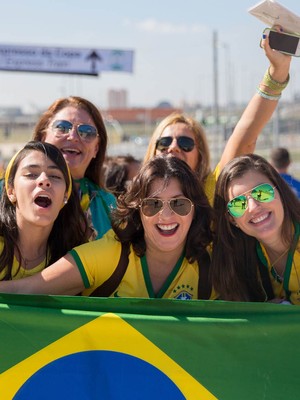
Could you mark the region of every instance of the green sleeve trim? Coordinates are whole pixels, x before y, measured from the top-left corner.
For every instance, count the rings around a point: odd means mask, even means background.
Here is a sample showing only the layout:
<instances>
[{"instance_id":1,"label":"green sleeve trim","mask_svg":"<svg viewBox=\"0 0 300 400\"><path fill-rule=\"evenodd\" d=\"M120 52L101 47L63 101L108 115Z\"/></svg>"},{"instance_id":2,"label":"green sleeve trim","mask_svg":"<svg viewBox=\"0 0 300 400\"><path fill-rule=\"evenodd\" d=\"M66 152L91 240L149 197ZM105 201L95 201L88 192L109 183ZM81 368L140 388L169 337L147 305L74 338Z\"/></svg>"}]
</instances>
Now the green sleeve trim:
<instances>
[{"instance_id":1,"label":"green sleeve trim","mask_svg":"<svg viewBox=\"0 0 300 400\"><path fill-rule=\"evenodd\" d=\"M85 288L89 288L91 286L89 281L83 264L79 256L75 250L73 249L68 253L71 254L74 259L77 266L81 275Z\"/></svg>"}]
</instances>

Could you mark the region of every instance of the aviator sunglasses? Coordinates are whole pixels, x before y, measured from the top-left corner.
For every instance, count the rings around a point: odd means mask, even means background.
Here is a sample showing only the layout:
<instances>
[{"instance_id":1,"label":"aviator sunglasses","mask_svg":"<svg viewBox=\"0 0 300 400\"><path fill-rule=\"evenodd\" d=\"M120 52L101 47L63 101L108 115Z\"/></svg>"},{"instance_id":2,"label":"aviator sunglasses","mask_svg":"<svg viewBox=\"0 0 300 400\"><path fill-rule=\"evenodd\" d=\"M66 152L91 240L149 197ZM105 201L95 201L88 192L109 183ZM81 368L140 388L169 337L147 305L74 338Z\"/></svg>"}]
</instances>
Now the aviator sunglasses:
<instances>
[{"instance_id":1,"label":"aviator sunglasses","mask_svg":"<svg viewBox=\"0 0 300 400\"><path fill-rule=\"evenodd\" d=\"M164 151L168 149L172 143L174 139L176 139L178 147L185 152L188 152L192 151L195 145L195 141L191 138L187 136L179 136L175 138L170 136L165 136L167 137L162 137L157 140L156 143L156 149L160 151Z\"/></svg>"},{"instance_id":2,"label":"aviator sunglasses","mask_svg":"<svg viewBox=\"0 0 300 400\"><path fill-rule=\"evenodd\" d=\"M52 127L57 137L59 137L67 134L72 130L73 126L76 128L77 133L83 141L90 141L94 139L95 137L99 136L96 127L93 126L88 124L73 124L69 121L65 120L57 120L53 123Z\"/></svg>"},{"instance_id":3,"label":"aviator sunglasses","mask_svg":"<svg viewBox=\"0 0 300 400\"><path fill-rule=\"evenodd\" d=\"M143 214L148 217L152 217L158 213L164 208L164 203L168 203L169 208L175 213L180 216L187 216L191 211L194 205L188 198L174 198L167 200L163 200L156 198L145 198L141 203L140 207Z\"/></svg>"},{"instance_id":4,"label":"aviator sunglasses","mask_svg":"<svg viewBox=\"0 0 300 400\"><path fill-rule=\"evenodd\" d=\"M274 193L275 185L273 188L269 183L264 183L255 187L250 191L245 192L247 193L251 193L247 196L244 194L235 197L230 201L229 201L227 205L228 211L233 217L238 218L242 217L248 207L248 197L251 196L255 200L262 203L265 203L273 201L275 196L275 191Z\"/></svg>"}]
</instances>

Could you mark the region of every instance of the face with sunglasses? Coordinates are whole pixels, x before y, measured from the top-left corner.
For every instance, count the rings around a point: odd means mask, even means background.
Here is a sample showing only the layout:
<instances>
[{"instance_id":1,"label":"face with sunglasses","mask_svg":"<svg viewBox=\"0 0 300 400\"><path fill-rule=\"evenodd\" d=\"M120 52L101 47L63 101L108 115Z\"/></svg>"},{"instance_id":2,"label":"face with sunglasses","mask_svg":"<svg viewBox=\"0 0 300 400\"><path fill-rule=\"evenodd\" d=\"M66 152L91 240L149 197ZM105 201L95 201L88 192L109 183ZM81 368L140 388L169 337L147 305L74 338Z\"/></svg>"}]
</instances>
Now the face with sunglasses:
<instances>
[{"instance_id":1,"label":"face with sunglasses","mask_svg":"<svg viewBox=\"0 0 300 400\"><path fill-rule=\"evenodd\" d=\"M183 160L189 165L192 170L196 169L198 162L198 152L193 132L189 129L187 125L183 123L176 123L166 127L163 132L161 136L156 143L156 154L165 153L175 156Z\"/></svg>"},{"instance_id":2,"label":"face with sunglasses","mask_svg":"<svg viewBox=\"0 0 300 400\"><path fill-rule=\"evenodd\" d=\"M161 251L178 251L178 258L183 250L186 241L187 235L191 225L194 213L194 206L190 199L186 198L183 193L178 180L174 178L170 180L168 186L164 188L164 181L160 178L152 184L151 189L148 196L140 202L140 212L145 234L145 240L148 248L159 249Z\"/></svg>"},{"instance_id":3,"label":"face with sunglasses","mask_svg":"<svg viewBox=\"0 0 300 400\"><path fill-rule=\"evenodd\" d=\"M267 236L271 239L280 231L284 216L284 212L282 203L279 194L274 186L265 175L253 171L249 171L240 178L234 179L230 184L228 192L230 201L227 204L227 210L230 216L234 219L234 223L247 234L261 240L266 240Z\"/></svg>"},{"instance_id":4,"label":"face with sunglasses","mask_svg":"<svg viewBox=\"0 0 300 400\"><path fill-rule=\"evenodd\" d=\"M99 148L99 140L98 133L92 118L86 110L70 106L67 106L54 115L46 131L45 141L55 145L61 150L70 168L73 179L79 179L83 177L88 166L97 153Z\"/></svg>"}]
</instances>

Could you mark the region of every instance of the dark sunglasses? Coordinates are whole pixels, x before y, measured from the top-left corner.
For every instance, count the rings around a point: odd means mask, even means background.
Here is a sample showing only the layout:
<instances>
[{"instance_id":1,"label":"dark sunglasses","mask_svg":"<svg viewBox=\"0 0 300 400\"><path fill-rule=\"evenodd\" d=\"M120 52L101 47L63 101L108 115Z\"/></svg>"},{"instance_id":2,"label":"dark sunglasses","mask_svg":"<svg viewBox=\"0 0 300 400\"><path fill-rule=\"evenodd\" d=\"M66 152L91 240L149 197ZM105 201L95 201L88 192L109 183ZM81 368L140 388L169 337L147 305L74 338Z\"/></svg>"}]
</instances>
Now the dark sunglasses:
<instances>
[{"instance_id":1,"label":"dark sunglasses","mask_svg":"<svg viewBox=\"0 0 300 400\"><path fill-rule=\"evenodd\" d=\"M168 137L163 137L159 138L156 142L156 149L160 151L164 151L168 149L172 143L174 139L176 139L178 147L182 150L186 152L188 152L192 151L195 145L195 141L191 138L186 136L181 136L174 138L176 137L166 136Z\"/></svg>"},{"instance_id":2,"label":"dark sunglasses","mask_svg":"<svg viewBox=\"0 0 300 400\"><path fill-rule=\"evenodd\" d=\"M99 136L96 127L93 126L88 124L76 124L78 125L73 124L69 121L65 120L57 120L53 122L52 128L55 132L56 136L62 136L67 134L72 130L73 126L75 126L77 133L83 141L90 141L96 137Z\"/></svg>"},{"instance_id":3,"label":"dark sunglasses","mask_svg":"<svg viewBox=\"0 0 300 400\"><path fill-rule=\"evenodd\" d=\"M273 201L275 197L275 185L273 188L269 183L264 183L255 187L250 191L245 192L250 194L247 196L244 194L235 197L230 201L229 201L227 205L228 211L233 217L238 218L242 217L248 207L248 197L251 196L255 200L259 202L265 203Z\"/></svg>"},{"instance_id":4,"label":"dark sunglasses","mask_svg":"<svg viewBox=\"0 0 300 400\"><path fill-rule=\"evenodd\" d=\"M152 217L158 213L163 209L165 203L167 203L169 207L172 211L178 215L183 216L187 216L191 211L194 205L188 198L173 198L168 200L164 200L156 198L145 198L141 203L140 207L143 214L148 217Z\"/></svg>"}]
</instances>

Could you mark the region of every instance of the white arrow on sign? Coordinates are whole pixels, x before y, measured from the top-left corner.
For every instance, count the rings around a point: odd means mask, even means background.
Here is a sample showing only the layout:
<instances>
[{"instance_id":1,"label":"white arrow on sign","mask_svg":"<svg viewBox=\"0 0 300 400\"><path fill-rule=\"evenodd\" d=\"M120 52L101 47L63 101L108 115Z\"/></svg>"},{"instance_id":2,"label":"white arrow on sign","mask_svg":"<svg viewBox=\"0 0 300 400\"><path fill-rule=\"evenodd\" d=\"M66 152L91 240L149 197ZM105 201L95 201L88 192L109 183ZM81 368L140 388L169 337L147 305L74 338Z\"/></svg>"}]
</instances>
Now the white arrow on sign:
<instances>
[{"instance_id":1,"label":"white arrow on sign","mask_svg":"<svg viewBox=\"0 0 300 400\"><path fill-rule=\"evenodd\" d=\"M73 74L92 75L96 76L103 71L110 71L133 72L133 62L134 50L104 49L67 48L57 47L31 46L5 45L0 45L0 70L13 71L44 72L50 73Z\"/></svg>"}]
</instances>

